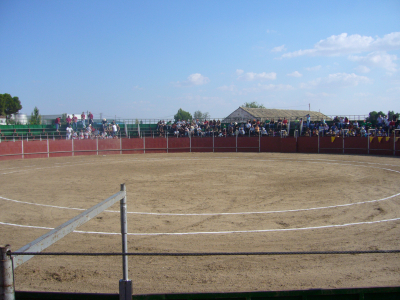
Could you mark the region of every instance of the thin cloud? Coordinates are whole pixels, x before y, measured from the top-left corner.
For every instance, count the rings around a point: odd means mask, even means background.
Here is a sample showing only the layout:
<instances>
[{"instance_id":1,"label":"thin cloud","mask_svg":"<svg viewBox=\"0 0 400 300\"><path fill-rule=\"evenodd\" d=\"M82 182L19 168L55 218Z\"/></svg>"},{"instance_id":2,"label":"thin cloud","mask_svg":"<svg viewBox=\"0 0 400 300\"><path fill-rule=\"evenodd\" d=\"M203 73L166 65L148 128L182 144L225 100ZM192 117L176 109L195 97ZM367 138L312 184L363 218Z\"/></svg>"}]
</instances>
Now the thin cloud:
<instances>
[{"instance_id":1,"label":"thin cloud","mask_svg":"<svg viewBox=\"0 0 400 300\"><path fill-rule=\"evenodd\" d=\"M346 73L334 73L336 74L331 74L327 77L323 78L318 78L315 80L305 83L300 84L300 88L305 89L315 88L320 86L325 87L341 87L356 86L360 84L367 84L372 83L372 80L365 76L357 75L353 73L350 74Z\"/></svg>"},{"instance_id":2,"label":"thin cloud","mask_svg":"<svg viewBox=\"0 0 400 300\"><path fill-rule=\"evenodd\" d=\"M363 63L372 67L374 67L383 68L390 72L396 72L397 70L397 64L393 62L398 59L396 55L392 55L388 54L385 52L373 52L365 56L349 56L349 60Z\"/></svg>"},{"instance_id":3,"label":"thin cloud","mask_svg":"<svg viewBox=\"0 0 400 300\"><path fill-rule=\"evenodd\" d=\"M249 72L242 75L241 75L236 79L246 81L263 80L275 80L277 74L273 72L269 73L264 72L260 73Z\"/></svg>"},{"instance_id":4,"label":"thin cloud","mask_svg":"<svg viewBox=\"0 0 400 300\"><path fill-rule=\"evenodd\" d=\"M317 71L321 69L321 65L317 65L319 66L310 67L304 68L308 71Z\"/></svg>"},{"instance_id":5,"label":"thin cloud","mask_svg":"<svg viewBox=\"0 0 400 300\"><path fill-rule=\"evenodd\" d=\"M274 47L271 51L272 52L279 52L286 51L285 45L281 45L283 46Z\"/></svg>"},{"instance_id":6,"label":"thin cloud","mask_svg":"<svg viewBox=\"0 0 400 300\"><path fill-rule=\"evenodd\" d=\"M225 85L220 87L219 87L216 89L223 91L228 91L233 92L237 90L236 86L234 85L227 86Z\"/></svg>"},{"instance_id":7,"label":"thin cloud","mask_svg":"<svg viewBox=\"0 0 400 300\"><path fill-rule=\"evenodd\" d=\"M362 36L357 34L349 35L346 32L339 35L333 35L316 43L312 49L299 50L294 52L287 53L282 55L282 58L289 58L306 55L311 56L334 56L347 55L356 53L378 51L387 51L400 49L400 32L394 32L384 36L383 38L375 38L368 36Z\"/></svg>"},{"instance_id":8,"label":"thin cloud","mask_svg":"<svg viewBox=\"0 0 400 300\"><path fill-rule=\"evenodd\" d=\"M210 81L209 78L204 76L199 73L195 73L190 75L189 75L186 81L179 82L174 83L175 86L180 87L197 86L206 84Z\"/></svg>"},{"instance_id":9,"label":"thin cloud","mask_svg":"<svg viewBox=\"0 0 400 300\"><path fill-rule=\"evenodd\" d=\"M294 71L294 72L287 74L287 76L294 77L299 77L297 78L304 76L302 74L297 71Z\"/></svg>"},{"instance_id":10,"label":"thin cloud","mask_svg":"<svg viewBox=\"0 0 400 300\"><path fill-rule=\"evenodd\" d=\"M238 76L244 73L244 70L238 69L236 71L236 75L238 75Z\"/></svg>"},{"instance_id":11,"label":"thin cloud","mask_svg":"<svg viewBox=\"0 0 400 300\"><path fill-rule=\"evenodd\" d=\"M361 73L369 73L370 71L370 69L368 67L361 65L357 67L356 66L355 70Z\"/></svg>"}]
</instances>

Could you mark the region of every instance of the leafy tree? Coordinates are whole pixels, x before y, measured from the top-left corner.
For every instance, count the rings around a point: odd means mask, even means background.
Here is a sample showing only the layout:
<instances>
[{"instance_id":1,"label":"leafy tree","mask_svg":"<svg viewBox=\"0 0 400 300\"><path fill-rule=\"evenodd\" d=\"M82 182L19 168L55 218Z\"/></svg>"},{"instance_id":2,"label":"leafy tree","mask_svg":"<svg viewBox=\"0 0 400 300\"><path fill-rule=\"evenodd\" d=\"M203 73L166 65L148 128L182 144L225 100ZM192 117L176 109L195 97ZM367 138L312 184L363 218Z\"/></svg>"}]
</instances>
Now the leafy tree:
<instances>
[{"instance_id":1,"label":"leafy tree","mask_svg":"<svg viewBox=\"0 0 400 300\"><path fill-rule=\"evenodd\" d=\"M246 102L241 106L248 108L264 108L266 107L262 104L258 104L258 103L254 101L252 102Z\"/></svg>"},{"instance_id":2,"label":"leafy tree","mask_svg":"<svg viewBox=\"0 0 400 300\"><path fill-rule=\"evenodd\" d=\"M180 108L177 113L177 114L174 115L174 117L175 121L182 120L190 120L192 119L192 115L188 112L185 111Z\"/></svg>"},{"instance_id":3,"label":"leafy tree","mask_svg":"<svg viewBox=\"0 0 400 300\"><path fill-rule=\"evenodd\" d=\"M61 117L61 125L66 125L66 121L67 115L66 113L63 113Z\"/></svg>"},{"instance_id":4,"label":"leafy tree","mask_svg":"<svg viewBox=\"0 0 400 300\"><path fill-rule=\"evenodd\" d=\"M197 119L202 120L209 119L210 117L209 113L207 112L203 113L199 110L194 112L193 119Z\"/></svg>"},{"instance_id":5,"label":"leafy tree","mask_svg":"<svg viewBox=\"0 0 400 300\"><path fill-rule=\"evenodd\" d=\"M5 93L6 94L0 94L0 114L5 114L6 118L7 125L12 114L14 114L18 113L18 111L22 109L22 106L20 101L18 97L13 97L9 94Z\"/></svg>"},{"instance_id":6,"label":"leafy tree","mask_svg":"<svg viewBox=\"0 0 400 300\"><path fill-rule=\"evenodd\" d=\"M35 106L34 110L31 115L29 122L29 124L34 125L40 125L42 121L42 117L39 113L39 109Z\"/></svg>"},{"instance_id":7,"label":"leafy tree","mask_svg":"<svg viewBox=\"0 0 400 300\"><path fill-rule=\"evenodd\" d=\"M373 125L371 126L376 126L377 122L377 117L378 119L379 115L383 116L386 114L381 111L377 112L375 111L373 111L369 113L369 118L368 116L366 121L371 123Z\"/></svg>"},{"instance_id":8,"label":"leafy tree","mask_svg":"<svg viewBox=\"0 0 400 300\"><path fill-rule=\"evenodd\" d=\"M394 115L396 118L396 120L399 120L400 113L396 113L395 115L394 111L389 111L388 119L391 120L392 120Z\"/></svg>"}]
</instances>

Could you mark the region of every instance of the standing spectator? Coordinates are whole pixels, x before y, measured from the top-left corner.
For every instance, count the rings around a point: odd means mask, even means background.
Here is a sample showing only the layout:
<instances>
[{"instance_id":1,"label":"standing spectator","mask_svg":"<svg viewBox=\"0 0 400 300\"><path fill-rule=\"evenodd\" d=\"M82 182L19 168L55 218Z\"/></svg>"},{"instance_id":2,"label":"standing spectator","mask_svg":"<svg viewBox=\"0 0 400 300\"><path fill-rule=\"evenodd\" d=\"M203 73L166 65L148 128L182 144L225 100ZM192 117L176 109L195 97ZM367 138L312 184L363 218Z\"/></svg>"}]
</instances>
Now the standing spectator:
<instances>
[{"instance_id":1,"label":"standing spectator","mask_svg":"<svg viewBox=\"0 0 400 300\"><path fill-rule=\"evenodd\" d=\"M73 130L76 131L77 131L77 122L78 118L73 114L72 116L72 120L73 124L72 122Z\"/></svg>"},{"instance_id":2,"label":"standing spectator","mask_svg":"<svg viewBox=\"0 0 400 300\"><path fill-rule=\"evenodd\" d=\"M86 127L85 123L85 119L86 117L84 112L82 112L81 117L81 121L84 129Z\"/></svg>"},{"instance_id":3,"label":"standing spectator","mask_svg":"<svg viewBox=\"0 0 400 300\"><path fill-rule=\"evenodd\" d=\"M55 120L56 131L57 131L58 133L59 129L61 122L61 118L59 117L58 116Z\"/></svg>"},{"instance_id":4,"label":"standing spectator","mask_svg":"<svg viewBox=\"0 0 400 300\"><path fill-rule=\"evenodd\" d=\"M118 130L117 125L116 126L115 122L113 122L112 129L112 134L113 138L115 138L117 134Z\"/></svg>"},{"instance_id":5,"label":"standing spectator","mask_svg":"<svg viewBox=\"0 0 400 300\"><path fill-rule=\"evenodd\" d=\"M306 126L308 129L310 126L310 119L311 121L310 116L308 113L306 116L307 125Z\"/></svg>"},{"instance_id":6,"label":"standing spectator","mask_svg":"<svg viewBox=\"0 0 400 300\"><path fill-rule=\"evenodd\" d=\"M93 115L90 111L88 116L89 124L93 126Z\"/></svg>"},{"instance_id":7,"label":"standing spectator","mask_svg":"<svg viewBox=\"0 0 400 300\"><path fill-rule=\"evenodd\" d=\"M67 125L66 132L67 132L66 135L66 139L71 139L72 134L73 130L71 127L71 125Z\"/></svg>"},{"instance_id":8,"label":"standing spectator","mask_svg":"<svg viewBox=\"0 0 400 300\"><path fill-rule=\"evenodd\" d=\"M71 119L69 115L68 115L66 119L67 127L71 126L72 119Z\"/></svg>"}]
</instances>

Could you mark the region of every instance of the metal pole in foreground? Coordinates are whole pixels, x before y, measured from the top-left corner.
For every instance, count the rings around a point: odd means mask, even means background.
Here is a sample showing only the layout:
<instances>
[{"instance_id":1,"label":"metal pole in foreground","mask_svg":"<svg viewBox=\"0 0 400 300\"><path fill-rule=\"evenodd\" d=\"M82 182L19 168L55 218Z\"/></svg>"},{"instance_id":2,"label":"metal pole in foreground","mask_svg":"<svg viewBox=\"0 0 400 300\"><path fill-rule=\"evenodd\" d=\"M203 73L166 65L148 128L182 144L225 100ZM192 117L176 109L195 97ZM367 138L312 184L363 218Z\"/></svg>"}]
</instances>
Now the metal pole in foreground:
<instances>
[{"instance_id":1,"label":"metal pole in foreground","mask_svg":"<svg viewBox=\"0 0 400 300\"><path fill-rule=\"evenodd\" d=\"M15 299L13 279L13 275L12 262L10 256L6 254L9 250L10 245L6 245L4 246L0 246L0 300L13 300Z\"/></svg>"},{"instance_id":2,"label":"metal pole in foreground","mask_svg":"<svg viewBox=\"0 0 400 300\"><path fill-rule=\"evenodd\" d=\"M123 255L122 260L123 264L123 278L119 282L119 300L132 300L132 281L128 279L128 256ZM126 200L126 196L120 200L121 227L122 245L122 253L128 253L127 240L127 217ZM121 191L126 191L125 184L121 184Z\"/></svg>"}]
</instances>

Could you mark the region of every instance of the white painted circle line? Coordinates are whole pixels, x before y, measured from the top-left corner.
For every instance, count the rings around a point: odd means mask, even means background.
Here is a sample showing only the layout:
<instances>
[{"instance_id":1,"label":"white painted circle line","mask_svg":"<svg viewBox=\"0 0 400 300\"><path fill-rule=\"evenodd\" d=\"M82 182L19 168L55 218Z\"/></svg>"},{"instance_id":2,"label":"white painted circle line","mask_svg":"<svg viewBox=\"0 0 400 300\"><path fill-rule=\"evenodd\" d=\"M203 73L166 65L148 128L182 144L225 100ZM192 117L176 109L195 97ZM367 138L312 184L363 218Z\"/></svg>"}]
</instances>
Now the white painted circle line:
<instances>
[{"instance_id":1,"label":"white painted circle line","mask_svg":"<svg viewBox=\"0 0 400 300\"><path fill-rule=\"evenodd\" d=\"M170 233L128 233L128 235L135 236L149 236L172 235L201 235L220 234L249 233L254 233L277 232L292 231L321 229L338 228L350 226L364 225L369 224L375 224L379 223L396 221L400 220L400 218L394 218L392 219L388 219L376 221L349 223L337 225L329 225L309 227L293 228L275 229L253 230L231 231L205 232L192 232ZM14 224L10 223L0 222L0 225L3 225L19 227L41 229L51 230L55 228L33 226ZM115 235L119 235L122 233L107 232L85 231L72 231L75 233L92 234Z\"/></svg>"},{"instance_id":2,"label":"white painted circle line","mask_svg":"<svg viewBox=\"0 0 400 300\"><path fill-rule=\"evenodd\" d=\"M143 215L164 216L207 216L230 215L238 215L261 214L284 213L292 212L296 212L316 210L336 208L353 206L354 205L358 205L377 202L383 201L400 196L400 193L380 199L344 204L320 207L316 207L300 209L281 210L275 211L246 212L219 213L190 213L186 214L182 213L162 213L140 212L126 212L129 214ZM24 204L55 208L62 209L68 209L73 210L84 211L87 209L78 208L74 208L59 206L50 205L33 203L16 200L6 198L0 196L0 199L13 202ZM103 212L116 213L120 213L120 211L106 210Z\"/></svg>"},{"instance_id":3,"label":"white painted circle line","mask_svg":"<svg viewBox=\"0 0 400 300\"><path fill-rule=\"evenodd\" d=\"M267 214L277 213L296 212L335 208L384 201L399 196L400 193L380 199L352 203L321 207L317 207L301 209L284 210L274 211L250 212L217 213L191 213L187 214L177 213L162 213L140 212L126 212L130 214L164 216L206 216L229 215ZM366 167L399 173L400 172L392 169L371 166L361 165L359 164L369 164L393 166L397 167L397 165L364 162L360 161L345 161L348 163L342 163L338 160L310 159L299 159L298 161L312 163L335 164L352 166L357 167ZM0 196L0 199L17 203L63 209L83 211L87 209L75 208L51 205L34 203L11 199ZM187 159L175 158L165 158L167 159L152 158L140 159L134 158L129 161L150 161L181 160L204 160L201 158L191 158ZM269 161L290 160L294 160L290 158L257 159L253 158L244 158L245 160L260 161ZM98 162L83 163L75 164L69 162L65 163L54 163L59 165L68 164L68 166L73 166L85 164L95 164ZM220 158L231 160L236 158L226 157L220 157L216 158L208 159L209 160L222 159ZM111 160L112 163L119 162L126 162L126 160ZM36 170L52 168L52 167L41 167L33 169ZM7 173L1 175L21 172L25 170L20 170ZM119 211L105 210L105 212L119 213ZM350 163L357 163L357 165L349 164ZM56 167L63 167L61 166L53 166ZM34 165L27 167L33 167Z\"/></svg>"}]
</instances>

